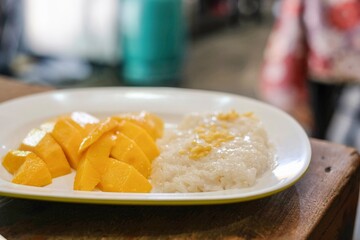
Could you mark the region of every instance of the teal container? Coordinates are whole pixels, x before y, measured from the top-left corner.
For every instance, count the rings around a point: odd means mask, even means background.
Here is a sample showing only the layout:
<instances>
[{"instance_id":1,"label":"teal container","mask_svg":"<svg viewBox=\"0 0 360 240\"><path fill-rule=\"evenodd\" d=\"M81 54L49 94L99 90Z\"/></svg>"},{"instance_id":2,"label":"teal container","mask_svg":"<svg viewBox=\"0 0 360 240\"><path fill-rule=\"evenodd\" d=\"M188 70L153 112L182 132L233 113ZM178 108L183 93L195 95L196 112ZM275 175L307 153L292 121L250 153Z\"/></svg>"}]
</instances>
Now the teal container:
<instances>
[{"instance_id":1,"label":"teal container","mask_svg":"<svg viewBox=\"0 0 360 240\"><path fill-rule=\"evenodd\" d=\"M147 86L169 86L178 85L182 76L183 62L185 50L185 23L182 0L121 0L121 39L123 66L123 80L126 85Z\"/></svg>"}]
</instances>

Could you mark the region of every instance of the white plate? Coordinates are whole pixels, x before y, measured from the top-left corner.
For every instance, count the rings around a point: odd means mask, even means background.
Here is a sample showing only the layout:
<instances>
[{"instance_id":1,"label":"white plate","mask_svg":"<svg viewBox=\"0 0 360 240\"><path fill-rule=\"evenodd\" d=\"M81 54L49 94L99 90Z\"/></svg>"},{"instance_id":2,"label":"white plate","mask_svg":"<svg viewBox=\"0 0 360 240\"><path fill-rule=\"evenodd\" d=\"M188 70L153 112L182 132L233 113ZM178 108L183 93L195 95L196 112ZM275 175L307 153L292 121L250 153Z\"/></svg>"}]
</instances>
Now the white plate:
<instances>
[{"instance_id":1,"label":"white plate","mask_svg":"<svg viewBox=\"0 0 360 240\"><path fill-rule=\"evenodd\" d=\"M268 133L270 139L275 145L277 152L277 166L263 175L253 187L235 190L199 193L154 194L88 192L72 190L74 173L54 179L52 184L42 188L19 185L11 183L11 175L0 165L0 195L24 198L57 201L112 204L182 205L189 204L212 204L245 201L271 195L287 188L301 178L307 169L310 162L311 154L309 139L298 123L285 113L271 106L252 99L230 94L215 92L169 88L122 88L98 88L63 90L50 92L19 98L0 104L0 158L4 156L8 150L16 148L30 129L55 116L73 111L85 111L101 117L123 112L130 112L144 110L153 112L163 117L168 127L180 121L184 114L193 112L225 111L234 109L240 112L252 111L261 119Z\"/></svg>"}]
</instances>

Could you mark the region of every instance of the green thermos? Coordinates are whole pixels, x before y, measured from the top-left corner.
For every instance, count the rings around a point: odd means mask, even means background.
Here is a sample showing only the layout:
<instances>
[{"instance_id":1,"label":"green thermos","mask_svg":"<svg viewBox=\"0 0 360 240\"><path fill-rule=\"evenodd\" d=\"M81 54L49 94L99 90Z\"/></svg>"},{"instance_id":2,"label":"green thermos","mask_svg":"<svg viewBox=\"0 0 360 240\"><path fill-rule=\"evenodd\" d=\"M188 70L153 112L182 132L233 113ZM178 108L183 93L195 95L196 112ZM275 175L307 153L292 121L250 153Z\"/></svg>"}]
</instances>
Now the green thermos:
<instances>
[{"instance_id":1,"label":"green thermos","mask_svg":"<svg viewBox=\"0 0 360 240\"><path fill-rule=\"evenodd\" d=\"M123 80L126 85L145 86L173 86L178 84L181 80L185 47L185 23L182 0L121 0L121 39L123 67L122 70L123 76Z\"/></svg>"}]
</instances>

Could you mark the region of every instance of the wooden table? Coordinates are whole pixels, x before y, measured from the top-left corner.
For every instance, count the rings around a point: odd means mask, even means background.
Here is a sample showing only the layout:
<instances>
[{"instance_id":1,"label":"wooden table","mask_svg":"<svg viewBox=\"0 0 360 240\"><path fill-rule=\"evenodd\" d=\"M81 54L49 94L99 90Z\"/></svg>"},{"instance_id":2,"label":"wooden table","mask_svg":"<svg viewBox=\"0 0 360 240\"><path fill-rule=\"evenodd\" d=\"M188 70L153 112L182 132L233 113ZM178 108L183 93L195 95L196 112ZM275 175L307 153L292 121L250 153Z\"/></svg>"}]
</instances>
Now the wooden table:
<instances>
[{"instance_id":1,"label":"wooden table","mask_svg":"<svg viewBox=\"0 0 360 240\"><path fill-rule=\"evenodd\" d=\"M309 170L301 180L285 191L263 199L246 202L232 204L201 206L123 206L62 203L6 198L2 198L0 205L0 234L9 239L164 239L174 238L179 239L319 239L351 239L359 191L360 159L357 150L328 142L311 139L313 155ZM14 81L0 80L0 102L20 96L52 89L36 86L30 86Z\"/></svg>"}]
</instances>

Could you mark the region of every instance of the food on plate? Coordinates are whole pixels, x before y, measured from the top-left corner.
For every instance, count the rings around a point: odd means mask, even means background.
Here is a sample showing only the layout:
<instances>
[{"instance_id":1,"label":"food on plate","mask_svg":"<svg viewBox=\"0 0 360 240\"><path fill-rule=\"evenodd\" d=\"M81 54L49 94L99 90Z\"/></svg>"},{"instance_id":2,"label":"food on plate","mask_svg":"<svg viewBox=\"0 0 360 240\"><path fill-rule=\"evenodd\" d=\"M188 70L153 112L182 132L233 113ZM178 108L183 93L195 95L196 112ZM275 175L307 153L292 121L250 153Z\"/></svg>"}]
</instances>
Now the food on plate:
<instances>
[{"instance_id":1,"label":"food on plate","mask_svg":"<svg viewBox=\"0 0 360 240\"><path fill-rule=\"evenodd\" d=\"M71 168L62 148L50 134L45 131L40 129L34 128L28 134L24 139L21 144L19 148L21 150L29 151L33 152L43 160L46 164L53 178L65 175L71 172Z\"/></svg>"},{"instance_id":2,"label":"food on plate","mask_svg":"<svg viewBox=\"0 0 360 240\"><path fill-rule=\"evenodd\" d=\"M35 154L33 153L28 151L14 150L10 150L5 156L2 163L4 167L9 173L14 174L20 167L25 161L27 156L30 154Z\"/></svg>"},{"instance_id":3,"label":"food on plate","mask_svg":"<svg viewBox=\"0 0 360 240\"><path fill-rule=\"evenodd\" d=\"M68 160L70 165L73 169L77 169L78 164L79 160L79 147L83 139L82 133L75 127L70 123L69 119L65 118L59 118L57 120L45 123L40 126L41 129L44 130L50 134L62 148Z\"/></svg>"},{"instance_id":4,"label":"food on plate","mask_svg":"<svg viewBox=\"0 0 360 240\"><path fill-rule=\"evenodd\" d=\"M164 128L164 123L162 119L156 115L152 113L144 111L142 111L138 113L129 113L113 116L113 118L119 120L119 121L126 120L132 122L146 130L151 137L155 140L162 137L163 136Z\"/></svg>"},{"instance_id":5,"label":"food on plate","mask_svg":"<svg viewBox=\"0 0 360 240\"><path fill-rule=\"evenodd\" d=\"M92 115L85 112L76 111L69 114L71 115L65 116L73 126L77 128L83 135L83 136L87 136L97 125L100 121L100 120Z\"/></svg>"},{"instance_id":6,"label":"food on plate","mask_svg":"<svg viewBox=\"0 0 360 240\"><path fill-rule=\"evenodd\" d=\"M100 172L89 160L85 159L84 160L79 162L78 168L75 176L73 188L75 190L90 191L94 190L97 185L100 181L101 177Z\"/></svg>"},{"instance_id":7,"label":"food on plate","mask_svg":"<svg viewBox=\"0 0 360 240\"><path fill-rule=\"evenodd\" d=\"M102 191L111 192L131 192L146 193L151 191L152 187L149 181L131 165L117 160L112 158L109 158L108 166L104 174L102 175L99 187Z\"/></svg>"},{"instance_id":8,"label":"food on plate","mask_svg":"<svg viewBox=\"0 0 360 240\"><path fill-rule=\"evenodd\" d=\"M150 161L143 151L136 142L120 132L116 135L116 142L111 150L110 156L123 162L127 163L131 165L147 178L149 176L151 169L151 165Z\"/></svg>"},{"instance_id":9,"label":"food on plate","mask_svg":"<svg viewBox=\"0 0 360 240\"><path fill-rule=\"evenodd\" d=\"M97 185L101 191L128 191L135 192L150 191L149 187L141 187L135 188L130 179L140 179L137 184L143 184L145 178L146 186L150 185L147 179L150 171L150 162L146 155L149 154L153 160L158 153L158 149L155 142L147 133L144 129L126 120L115 120L112 118L107 118L105 121L101 122L84 139L78 151L83 152L80 162L80 167L75 176L74 187L75 190L85 190L89 191L95 189ZM124 163L120 165L112 163L110 156L117 161ZM121 175L127 173L128 177L123 176L115 177L116 173ZM124 164L130 167L124 169ZM142 178L137 177L142 175Z\"/></svg>"},{"instance_id":10,"label":"food on plate","mask_svg":"<svg viewBox=\"0 0 360 240\"><path fill-rule=\"evenodd\" d=\"M156 144L156 143L144 129L136 124L126 120L121 120L117 126L117 130L125 135L134 141L143 151L150 161L153 161L159 154L159 150Z\"/></svg>"},{"instance_id":11,"label":"food on plate","mask_svg":"<svg viewBox=\"0 0 360 240\"><path fill-rule=\"evenodd\" d=\"M252 112L240 113L233 110L228 112L194 113L185 116L176 128L164 130L164 121L154 114L143 111L139 113L123 113L101 120L85 112L74 112L67 115L63 115L44 123L38 128L32 129L24 139L17 150L10 150L3 159L2 163L5 169L13 175L12 182L20 184L35 186L45 186L51 183L54 178L68 174L73 168L74 174L73 189L83 191L130 192L144 193L151 192L205 192L241 188L253 186L259 177L275 165L275 151L260 120Z\"/></svg>"},{"instance_id":12,"label":"food on plate","mask_svg":"<svg viewBox=\"0 0 360 240\"><path fill-rule=\"evenodd\" d=\"M152 127L159 133L163 131L163 124L161 119L152 113L135 114L137 121L133 121L112 117L107 118L101 121L95 117L85 112L74 112L68 115L63 115L42 124L39 129L32 129L22 142L18 150L10 150L4 158L2 164L13 175L13 182L26 185L37 186L44 186L51 183L53 178L65 175L71 172L71 167L76 171L73 186L74 190L92 191L96 189L107 191L149 192L152 188L148 179L151 169L150 159L154 159L159 153L155 140L146 132ZM46 176L45 170L51 173L50 182ZM22 180L27 176L32 182ZM34 182L34 178L38 178L38 182ZM31 163L34 163L34 168L31 168ZM147 130L141 126L148 126ZM38 174L45 173L44 177ZM28 161L29 155L32 159ZM43 161L42 166L39 160Z\"/></svg>"},{"instance_id":13,"label":"food on plate","mask_svg":"<svg viewBox=\"0 0 360 240\"><path fill-rule=\"evenodd\" d=\"M85 137L80 145L79 149L79 153L83 152L86 149L92 144L98 140L103 134L112 130L118 126L118 122L115 120L111 118L107 118L107 119L103 121L98 123L92 131Z\"/></svg>"},{"instance_id":14,"label":"food on plate","mask_svg":"<svg viewBox=\"0 0 360 240\"><path fill-rule=\"evenodd\" d=\"M44 161L35 154L28 152L28 154L26 154L25 160L23 163L16 172L12 181L14 183L39 187L49 185L52 181L52 177L50 172L49 169Z\"/></svg>"},{"instance_id":15,"label":"food on plate","mask_svg":"<svg viewBox=\"0 0 360 240\"><path fill-rule=\"evenodd\" d=\"M110 155L111 150L115 143L116 136L112 135L114 134L110 132L103 135L96 141L82 154L78 170L77 170L74 183L74 190L81 190L90 191L94 190L96 186L100 181L103 174L106 171L108 159Z\"/></svg>"},{"instance_id":16,"label":"food on plate","mask_svg":"<svg viewBox=\"0 0 360 240\"><path fill-rule=\"evenodd\" d=\"M226 113L217 113L191 114L185 117L183 121L178 125L176 129L169 131L165 134L164 138L159 141L160 155L154 161L152 167L152 172L150 177L154 192L203 192L248 187L254 185L257 178L261 176L264 172L272 167L274 163L274 149L260 120L252 113L248 113L240 114L235 111L231 111Z\"/></svg>"}]
</instances>

